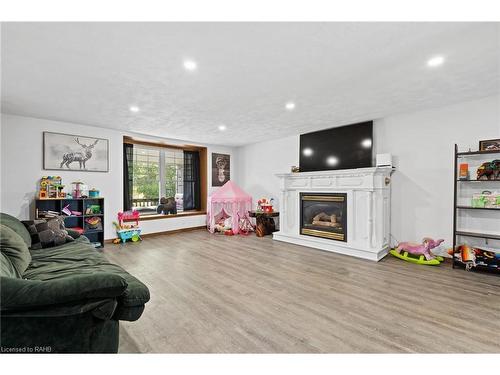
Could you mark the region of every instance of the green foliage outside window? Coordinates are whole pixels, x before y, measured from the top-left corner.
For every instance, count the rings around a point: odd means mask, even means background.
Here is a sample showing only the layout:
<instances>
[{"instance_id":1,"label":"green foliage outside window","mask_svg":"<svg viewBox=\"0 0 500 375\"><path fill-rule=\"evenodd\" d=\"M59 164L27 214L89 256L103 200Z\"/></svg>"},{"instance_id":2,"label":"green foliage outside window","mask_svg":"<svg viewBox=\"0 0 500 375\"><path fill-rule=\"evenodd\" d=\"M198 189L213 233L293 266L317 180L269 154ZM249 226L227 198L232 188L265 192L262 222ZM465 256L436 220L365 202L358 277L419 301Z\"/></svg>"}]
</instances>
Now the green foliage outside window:
<instances>
[{"instance_id":1,"label":"green foliage outside window","mask_svg":"<svg viewBox=\"0 0 500 375\"><path fill-rule=\"evenodd\" d=\"M133 166L133 176L134 198L137 199L152 199L159 200L159 168L157 164L151 164L138 162L134 159Z\"/></svg>"}]
</instances>

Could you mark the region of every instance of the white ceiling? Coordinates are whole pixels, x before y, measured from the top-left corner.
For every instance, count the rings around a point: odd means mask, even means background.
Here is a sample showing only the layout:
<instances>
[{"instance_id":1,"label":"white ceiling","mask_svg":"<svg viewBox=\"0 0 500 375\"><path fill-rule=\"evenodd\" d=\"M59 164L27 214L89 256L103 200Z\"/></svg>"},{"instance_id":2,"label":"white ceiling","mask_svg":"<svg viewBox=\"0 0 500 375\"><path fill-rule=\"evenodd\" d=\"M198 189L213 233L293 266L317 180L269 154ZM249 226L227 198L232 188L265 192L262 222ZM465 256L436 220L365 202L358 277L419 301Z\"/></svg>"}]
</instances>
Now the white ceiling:
<instances>
[{"instance_id":1,"label":"white ceiling","mask_svg":"<svg viewBox=\"0 0 500 375\"><path fill-rule=\"evenodd\" d=\"M499 23L2 23L2 112L105 127L197 142L231 145L239 145L381 117L402 112L440 106L499 93L500 83ZM447 61L440 68L428 69L426 60L436 54L443 54ZM198 71L185 72L183 62L187 57L197 61ZM288 100L297 103L294 112L283 108ZM142 110L135 115L127 109L133 104ZM216 129L221 123L228 127L224 133Z\"/></svg>"}]
</instances>

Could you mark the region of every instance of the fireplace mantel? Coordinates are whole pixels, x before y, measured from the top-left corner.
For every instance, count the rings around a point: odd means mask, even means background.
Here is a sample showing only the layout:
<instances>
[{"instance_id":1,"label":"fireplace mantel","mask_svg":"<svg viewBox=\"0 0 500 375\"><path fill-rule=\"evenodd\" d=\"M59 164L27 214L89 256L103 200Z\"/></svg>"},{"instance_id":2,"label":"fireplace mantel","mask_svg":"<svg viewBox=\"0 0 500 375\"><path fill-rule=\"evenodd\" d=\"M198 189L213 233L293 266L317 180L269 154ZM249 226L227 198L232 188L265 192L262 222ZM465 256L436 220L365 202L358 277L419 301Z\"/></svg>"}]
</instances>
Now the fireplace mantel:
<instances>
[{"instance_id":1,"label":"fireplace mantel","mask_svg":"<svg viewBox=\"0 0 500 375\"><path fill-rule=\"evenodd\" d=\"M273 233L273 240L283 241L327 251L331 251L376 261L380 260L387 254L390 241L389 235L390 229L390 187L391 175L395 169L388 167L375 167L343 170L277 174L280 179L280 231ZM346 242L329 239L306 236L300 234L300 194L305 192L328 193L347 193L347 227L349 228Z\"/></svg>"}]
</instances>

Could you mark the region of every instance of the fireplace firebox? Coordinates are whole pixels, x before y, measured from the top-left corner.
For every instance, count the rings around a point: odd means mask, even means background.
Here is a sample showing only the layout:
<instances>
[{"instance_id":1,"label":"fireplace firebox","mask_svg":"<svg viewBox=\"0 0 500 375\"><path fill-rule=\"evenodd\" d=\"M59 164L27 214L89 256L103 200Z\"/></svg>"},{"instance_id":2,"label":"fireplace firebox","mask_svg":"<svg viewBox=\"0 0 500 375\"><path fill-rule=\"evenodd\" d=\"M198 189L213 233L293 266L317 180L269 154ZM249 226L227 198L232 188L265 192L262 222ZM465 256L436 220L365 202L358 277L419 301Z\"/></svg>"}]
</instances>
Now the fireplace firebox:
<instances>
[{"instance_id":1,"label":"fireplace firebox","mask_svg":"<svg viewBox=\"0 0 500 375\"><path fill-rule=\"evenodd\" d=\"M301 219L300 230L300 234L305 235L347 242L347 193L300 193L300 215Z\"/></svg>"}]
</instances>

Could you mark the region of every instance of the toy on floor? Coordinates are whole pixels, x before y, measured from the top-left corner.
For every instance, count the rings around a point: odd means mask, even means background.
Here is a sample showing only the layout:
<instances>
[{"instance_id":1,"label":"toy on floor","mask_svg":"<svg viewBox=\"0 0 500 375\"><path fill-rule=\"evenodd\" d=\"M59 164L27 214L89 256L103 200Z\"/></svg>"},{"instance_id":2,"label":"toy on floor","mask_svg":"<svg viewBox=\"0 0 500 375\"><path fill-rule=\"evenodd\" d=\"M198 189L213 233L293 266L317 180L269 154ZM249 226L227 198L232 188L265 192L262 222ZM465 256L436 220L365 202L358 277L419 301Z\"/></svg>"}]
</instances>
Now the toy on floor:
<instances>
[{"instance_id":1,"label":"toy on floor","mask_svg":"<svg viewBox=\"0 0 500 375\"><path fill-rule=\"evenodd\" d=\"M462 244L455 247L455 250L451 249L448 250L448 254L454 256L454 259L460 262L464 265L466 270L471 270L477 266L481 266L488 267L492 269L498 269L500 265L500 251L496 249L486 249L475 247L466 244Z\"/></svg>"},{"instance_id":2,"label":"toy on floor","mask_svg":"<svg viewBox=\"0 0 500 375\"><path fill-rule=\"evenodd\" d=\"M428 265L438 265L445 260L443 257L432 255L431 250L439 246L444 241L443 239L435 240L426 237L421 244L409 242L402 242L398 244L396 248L389 251L391 255L403 260L417 264Z\"/></svg>"},{"instance_id":3,"label":"toy on floor","mask_svg":"<svg viewBox=\"0 0 500 375\"><path fill-rule=\"evenodd\" d=\"M224 208L214 217L214 231L216 232L225 233L225 232L230 230L233 234L235 233L231 230L232 228L232 217L226 212Z\"/></svg>"},{"instance_id":4,"label":"toy on floor","mask_svg":"<svg viewBox=\"0 0 500 375\"><path fill-rule=\"evenodd\" d=\"M135 210L131 210L133 211L121 212L118 213L118 222L113 222L117 232L118 238L113 241L114 244L120 243L124 243L128 240L131 240L132 242L136 242L143 239L140 236L141 232L141 228L139 226L139 212ZM123 222L127 220L135 220L135 223L127 224Z\"/></svg>"}]
</instances>

